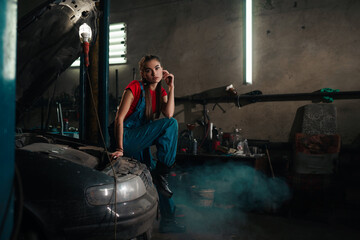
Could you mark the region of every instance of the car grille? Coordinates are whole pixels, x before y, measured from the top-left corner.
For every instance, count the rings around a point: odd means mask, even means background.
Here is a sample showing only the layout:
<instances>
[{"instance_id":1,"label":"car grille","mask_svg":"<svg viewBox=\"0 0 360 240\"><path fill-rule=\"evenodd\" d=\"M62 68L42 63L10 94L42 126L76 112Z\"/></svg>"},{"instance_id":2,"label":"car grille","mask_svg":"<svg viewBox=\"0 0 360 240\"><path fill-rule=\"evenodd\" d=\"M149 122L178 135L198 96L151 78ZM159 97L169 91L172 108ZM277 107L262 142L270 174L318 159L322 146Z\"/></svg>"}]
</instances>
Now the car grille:
<instances>
[{"instance_id":1,"label":"car grille","mask_svg":"<svg viewBox=\"0 0 360 240\"><path fill-rule=\"evenodd\" d=\"M153 184L151 175L149 171L150 170L145 169L141 174L140 177L144 183L147 190L150 186L151 188Z\"/></svg>"}]
</instances>

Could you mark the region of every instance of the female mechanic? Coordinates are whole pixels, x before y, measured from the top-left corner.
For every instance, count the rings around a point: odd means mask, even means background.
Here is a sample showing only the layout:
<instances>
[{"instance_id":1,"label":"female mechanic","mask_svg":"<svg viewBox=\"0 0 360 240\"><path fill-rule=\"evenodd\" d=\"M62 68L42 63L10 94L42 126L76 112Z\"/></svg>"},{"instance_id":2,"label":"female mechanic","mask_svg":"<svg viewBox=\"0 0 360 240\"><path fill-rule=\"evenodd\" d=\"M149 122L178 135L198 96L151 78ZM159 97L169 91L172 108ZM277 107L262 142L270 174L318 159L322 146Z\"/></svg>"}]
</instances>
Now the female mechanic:
<instances>
[{"instance_id":1,"label":"female mechanic","mask_svg":"<svg viewBox=\"0 0 360 240\"><path fill-rule=\"evenodd\" d=\"M172 192L169 188L167 180L169 172L175 161L178 133L178 123L173 117L175 105L174 100L174 75L170 73L162 67L159 57L152 55L145 55L139 62L139 68L141 76L141 81L133 80L125 89L114 122L115 146L115 151L111 156L115 158L123 156L132 157L146 164L150 170L159 195L159 201L161 217L159 232L181 232L185 231L185 227L178 224L175 220L175 207L172 198ZM156 153L157 161L153 159L150 149L150 145L156 145L157 152ZM168 87L168 94L161 85L163 79ZM166 117L159 119L161 113Z\"/></svg>"}]
</instances>

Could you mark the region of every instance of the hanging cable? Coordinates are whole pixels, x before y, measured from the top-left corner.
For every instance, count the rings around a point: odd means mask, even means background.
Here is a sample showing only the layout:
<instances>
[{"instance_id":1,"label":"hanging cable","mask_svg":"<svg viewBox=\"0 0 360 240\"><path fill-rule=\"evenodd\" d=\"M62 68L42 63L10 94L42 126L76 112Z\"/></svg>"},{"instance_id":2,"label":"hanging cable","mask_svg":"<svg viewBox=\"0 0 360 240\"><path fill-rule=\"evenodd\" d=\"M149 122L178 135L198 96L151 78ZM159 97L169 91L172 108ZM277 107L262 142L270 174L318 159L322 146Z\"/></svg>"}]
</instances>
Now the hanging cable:
<instances>
[{"instance_id":1,"label":"hanging cable","mask_svg":"<svg viewBox=\"0 0 360 240\"><path fill-rule=\"evenodd\" d=\"M105 141L105 139L102 130L100 121L96 107L94 98L93 93L92 87L88 70L88 68L86 68L86 72L90 90L91 100L92 98L92 103L95 113L97 122L99 129L100 135L104 146L105 152L109 161L113 173L114 179L114 185L115 191L114 190L113 193L115 192L114 204L114 213L115 211L114 218L114 239L116 240L117 224L117 215L116 217L117 211L117 185L116 172L114 168L114 166L110 158Z\"/></svg>"}]
</instances>

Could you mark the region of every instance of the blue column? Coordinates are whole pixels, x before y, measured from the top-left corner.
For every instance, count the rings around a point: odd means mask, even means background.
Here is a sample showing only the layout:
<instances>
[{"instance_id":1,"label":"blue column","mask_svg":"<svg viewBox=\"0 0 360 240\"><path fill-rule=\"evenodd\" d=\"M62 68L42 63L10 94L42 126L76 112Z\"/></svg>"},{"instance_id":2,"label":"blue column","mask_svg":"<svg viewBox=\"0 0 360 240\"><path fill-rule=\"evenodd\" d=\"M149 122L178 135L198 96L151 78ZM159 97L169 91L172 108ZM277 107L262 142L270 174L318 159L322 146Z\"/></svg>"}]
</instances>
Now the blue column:
<instances>
[{"instance_id":1,"label":"blue column","mask_svg":"<svg viewBox=\"0 0 360 240\"><path fill-rule=\"evenodd\" d=\"M14 154L15 110L15 94L16 58L16 36L17 14L17 0L0 0L0 108L2 112L0 116L0 201L0 240L5 240L10 239L12 231L14 219L14 197L13 190L14 168Z\"/></svg>"},{"instance_id":2,"label":"blue column","mask_svg":"<svg viewBox=\"0 0 360 240\"><path fill-rule=\"evenodd\" d=\"M103 13L101 20L100 18L99 30L100 28L99 35L99 41L100 39L99 46L99 102L98 109L101 126L101 128L104 138L106 146L109 146L108 125L109 103L109 18L110 0L100 0L100 7Z\"/></svg>"},{"instance_id":3,"label":"blue column","mask_svg":"<svg viewBox=\"0 0 360 240\"><path fill-rule=\"evenodd\" d=\"M85 122L86 116L84 115L86 114L85 103L86 101L85 96L86 98L85 93L86 93L85 89L87 77L86 74L86 67L84 61L84 53L82 53L80 59L80 74L79 93L80 97L79 108L79 137L81 140L85 140L85 133L86 129L85 126Z\"/></svg>"}]
</instances>

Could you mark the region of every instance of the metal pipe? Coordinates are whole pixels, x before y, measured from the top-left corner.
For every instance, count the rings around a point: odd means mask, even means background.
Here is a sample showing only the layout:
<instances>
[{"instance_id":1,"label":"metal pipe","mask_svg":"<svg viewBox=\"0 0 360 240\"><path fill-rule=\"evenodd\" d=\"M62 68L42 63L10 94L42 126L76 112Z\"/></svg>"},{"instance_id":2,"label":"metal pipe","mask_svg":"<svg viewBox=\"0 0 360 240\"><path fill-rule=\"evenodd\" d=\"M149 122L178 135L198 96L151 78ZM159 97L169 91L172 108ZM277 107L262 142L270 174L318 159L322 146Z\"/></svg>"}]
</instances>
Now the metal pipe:
<instances>
[{"instance_id":1,"label":"metal pipe","mask_svg":"<svg viewBox=\"0 0 360 240\"><path fill-rule=\"evenodd\" d=\"M104 14L100 20L99 43L99 102L98 109L101 128L105 143L106 146L109 146L108 123L109 101L109 40L109 26L110 4L110 0L100 0L100 8Z\"/></svg>"},{"instance_id":2,"label":"metal pipe","mask_svg":"<svg viewBox=\"0 0 360 240\"><path fill-rule=\"evenodd\" d=\"M115 74L116 88L116 107L118 106L119 102L118 103L119 99L119 88L118 84L119 86L118 75L118 69L116 69Z\"/></svg>"},{"instance_id":3,"label":"metal pipe","mask_svg":"<svg viewBox=\"0 0 360 240\"><path fill-rule=\"evenodd\" d=\"M64 135L63 126L64 126L63 122L63 118L62 109L61 103L58 102L57 105L58 121L60 124L60 135Z\"/></svg>"},{"instance_id":4,"label":"metal pipe","mask_svg":"<svg viewBox=\"0 0 360 240\"><path fill-rule=\"evenodd\" d=\"M84 54L81 54L80 61L80 75L79 94L79 98L80 96L79 103L79 139L84 140L85 138L85 130L86 132L85 123L85 119L86 115L85 104L86 101L85 96L86 91L85 90L87 76L86 75L86 69L84 61Z\"/></svg>"},{"instance_id":5,"label":"metal pipe","mask_svg":"<svg viewBox=\"0 0 360 240\"><path fill-rule=\"evenodd\" d=\"M175 98L176 103L190 102L197 104L220 103L234 103L241 106L252 103L261 102L286 101L295 101L318 100L322 100L323 97L330 97L335 100L348 99L360 99L360 91L348 91L346 92L324 92L302 93L278 94L271 94L265 95L261 94L257 95L250 95L244 94L236 96L209 97L205 98L197 97L195 98L191 96Z\"/></svg>"}]
</instances>

